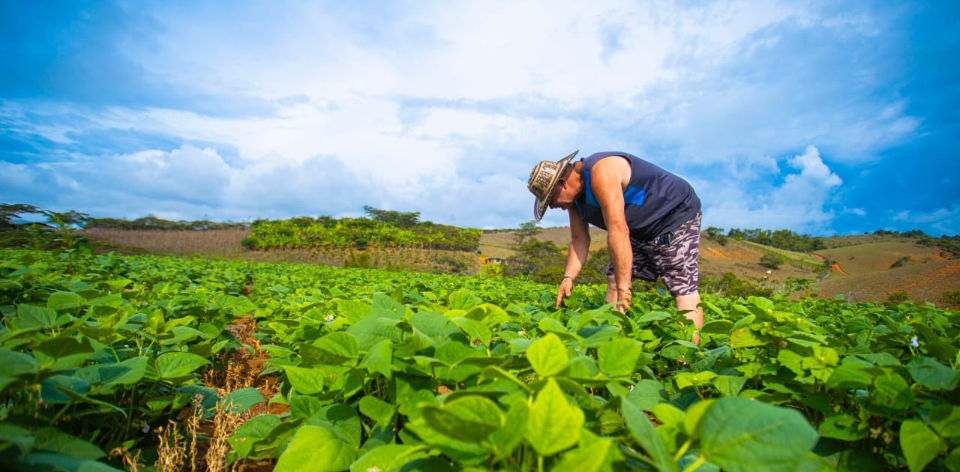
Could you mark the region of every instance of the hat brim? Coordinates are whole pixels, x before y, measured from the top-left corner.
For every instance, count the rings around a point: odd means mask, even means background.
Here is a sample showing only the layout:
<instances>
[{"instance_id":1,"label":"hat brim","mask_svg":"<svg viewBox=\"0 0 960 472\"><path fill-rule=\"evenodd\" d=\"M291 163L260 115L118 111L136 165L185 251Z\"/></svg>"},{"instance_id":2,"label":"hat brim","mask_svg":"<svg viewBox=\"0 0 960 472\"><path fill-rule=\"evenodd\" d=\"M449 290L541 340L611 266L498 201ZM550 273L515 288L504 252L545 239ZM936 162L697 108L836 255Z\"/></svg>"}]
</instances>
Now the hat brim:
<instances>
[{"instance_id":1,"label":"hat brim","mask_svg":"<svg viewBox=\"0 0 960 472\"><path fill-rule=\"evenodd\" d=\"M545 196L542 200L535 197L534 208L534 219L539 222L542 218L548 206L556 186L565 170L567 164L576 156L579 151L578 150L557 161L560 169L553 178L546 191Z\"/></svg>"}]
</instances>

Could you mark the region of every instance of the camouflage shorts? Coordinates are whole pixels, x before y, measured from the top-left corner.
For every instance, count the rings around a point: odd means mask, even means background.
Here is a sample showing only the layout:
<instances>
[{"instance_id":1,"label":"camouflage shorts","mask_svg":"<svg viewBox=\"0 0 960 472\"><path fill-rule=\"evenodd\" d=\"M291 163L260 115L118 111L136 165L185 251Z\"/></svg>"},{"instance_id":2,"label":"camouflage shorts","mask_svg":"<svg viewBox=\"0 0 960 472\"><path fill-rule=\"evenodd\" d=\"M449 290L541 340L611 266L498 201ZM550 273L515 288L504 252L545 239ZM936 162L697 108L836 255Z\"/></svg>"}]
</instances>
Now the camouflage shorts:
<instances>
[{"instance_id":1,"label":"camouflage shorts","mask_svg":"<svg viewBox=\"0 0 960 472\"><path fill-rule=\"evenodd\" d=\"M698 291L698 261L701 215L700 211L695 216L677 228L652 241L640 241L631 239L634 260L632 274L634 278L651 281L662 278L671 296L689 295ZM613 267L611 263L607 270L607 276L613 276Z\"/></svg>"}]
</instances>

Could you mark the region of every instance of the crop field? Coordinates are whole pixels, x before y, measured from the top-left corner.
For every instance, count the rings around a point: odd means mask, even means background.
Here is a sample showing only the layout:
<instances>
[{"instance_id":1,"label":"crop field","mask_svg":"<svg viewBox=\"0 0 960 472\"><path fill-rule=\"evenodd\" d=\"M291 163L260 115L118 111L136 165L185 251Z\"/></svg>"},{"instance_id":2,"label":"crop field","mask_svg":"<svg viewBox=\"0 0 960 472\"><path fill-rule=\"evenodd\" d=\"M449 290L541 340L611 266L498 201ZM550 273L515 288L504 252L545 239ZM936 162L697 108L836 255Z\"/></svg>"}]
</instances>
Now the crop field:
<instances>
[{"instance_id":1,"label":"crop field","mask_svg":"<svg viewBox=\"0 0 960 472\"><path fill-rule=\"evenodd\" d=\"M601 303L603 286L582 285L556 310L554 287L516 280L299 265L149 256L93 255L67 251L0 250L0 468L7 470L112 471L116 470L437 471L810 471L960 470L959 313L929 304L854 304L842 299L728 298L705 295L701 345L691 344L692 328L663 291L638 292L625 314Z\"/></svg>"}]
</instances>

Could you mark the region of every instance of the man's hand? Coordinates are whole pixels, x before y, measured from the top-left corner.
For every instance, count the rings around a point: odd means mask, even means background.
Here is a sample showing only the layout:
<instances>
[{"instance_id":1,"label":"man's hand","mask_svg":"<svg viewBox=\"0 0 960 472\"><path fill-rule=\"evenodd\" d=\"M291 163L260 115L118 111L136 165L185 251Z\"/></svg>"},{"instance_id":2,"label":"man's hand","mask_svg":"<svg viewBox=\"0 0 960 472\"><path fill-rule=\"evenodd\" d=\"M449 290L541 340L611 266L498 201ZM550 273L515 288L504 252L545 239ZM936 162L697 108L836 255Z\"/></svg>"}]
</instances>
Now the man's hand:
<instances>
[{"instance_id":1,"label":"man's hand","mask_svg":"<svg viewBox=\"0 0 960 472\"><path fill-rule=\"evenodd\" d=\"M573 282L572 277L564 276L564 278L562 279L558 289L557 298L556 308L559 309L563 298L571 296L571 291L573 287Z\"/></svg>"},{"instance_id":2,"label":"man's hand","mask_svg":"<svg viewBox=\"0 0 960 472\"><path fill-rule=\"evenodd\" d=\"M622 313L626 313L624 312L632 306L632 291L628 288L626 289L617 289L617 296L616 309Z\"/></svg>"}]
</instances>

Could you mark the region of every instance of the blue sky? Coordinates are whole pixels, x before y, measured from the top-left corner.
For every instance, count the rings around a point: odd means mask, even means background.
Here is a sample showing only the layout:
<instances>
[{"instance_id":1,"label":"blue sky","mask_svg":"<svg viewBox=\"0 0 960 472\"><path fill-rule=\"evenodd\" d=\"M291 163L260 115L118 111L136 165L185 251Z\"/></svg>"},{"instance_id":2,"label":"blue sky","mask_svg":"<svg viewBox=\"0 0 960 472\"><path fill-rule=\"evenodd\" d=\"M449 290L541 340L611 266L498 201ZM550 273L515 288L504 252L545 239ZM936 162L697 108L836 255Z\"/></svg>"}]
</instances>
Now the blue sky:
<instances>
[{"instance_id":1,"label":"blue sky","mask_svg":"<svg viewBox=\"0 0 960 472\"><path fill-rule=\"evenodd\" d=\"M530 169L540 160L612 150L634 153L691 181L703 201L703 227L787 229L817 235L920 229L934 236L960 234L960 145L960 1L825 1L428 1L312 2L282 1L0 1L0 200L105 217L232 220L310 215L361 216L363 206L420 212L423 220L482 228L511 228L532 219L533 198L525 188ZM552 210L544 219L543 226L566 226L565 214Z\"/></svg>"}]
</instances>

